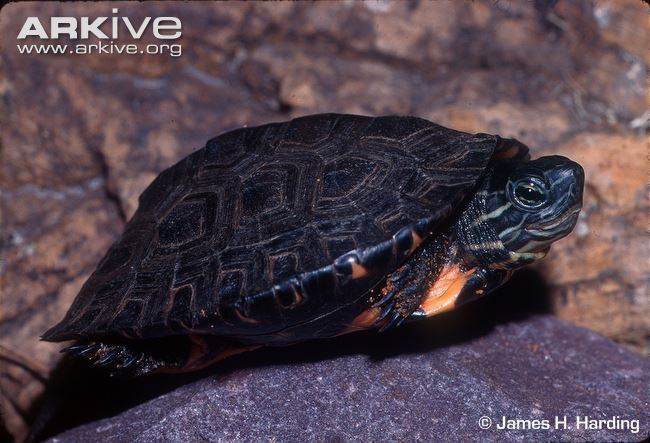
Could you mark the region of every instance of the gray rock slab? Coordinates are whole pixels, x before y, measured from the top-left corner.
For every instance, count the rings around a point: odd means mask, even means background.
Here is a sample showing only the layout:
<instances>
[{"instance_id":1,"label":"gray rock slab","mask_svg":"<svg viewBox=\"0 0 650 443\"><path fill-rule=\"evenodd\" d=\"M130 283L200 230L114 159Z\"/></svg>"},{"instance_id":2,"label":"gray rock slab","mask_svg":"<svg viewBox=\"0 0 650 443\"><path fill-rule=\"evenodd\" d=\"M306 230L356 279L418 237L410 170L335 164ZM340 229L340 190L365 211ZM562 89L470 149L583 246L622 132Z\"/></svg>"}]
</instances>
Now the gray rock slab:
<instances>
[{"instance_id":1,"label":"gray rock slab","mask_svg":"<svg viewBox=\"0 0 650 443\"><path fill-rule=\"evenodd\" d=\"M575 441L641 441L650 433L650 361L617 345L598 334L568 324L549 316L536 316L525 320L499 325L484 335L454 344L425 351L400 353L378 360L362 354L342 355L321 360L241 367L225 374L211 374L114 416L71 429L49 440L53 442L70 441L341 441L353 440L372 441L509 441L552 440ZM519 429L497 429L504 418L519 421ZM577 425L576 417L610 422L589 422L596 430ZM520 429L534 426L551 429Z\"/></svg>"}]
</instances>

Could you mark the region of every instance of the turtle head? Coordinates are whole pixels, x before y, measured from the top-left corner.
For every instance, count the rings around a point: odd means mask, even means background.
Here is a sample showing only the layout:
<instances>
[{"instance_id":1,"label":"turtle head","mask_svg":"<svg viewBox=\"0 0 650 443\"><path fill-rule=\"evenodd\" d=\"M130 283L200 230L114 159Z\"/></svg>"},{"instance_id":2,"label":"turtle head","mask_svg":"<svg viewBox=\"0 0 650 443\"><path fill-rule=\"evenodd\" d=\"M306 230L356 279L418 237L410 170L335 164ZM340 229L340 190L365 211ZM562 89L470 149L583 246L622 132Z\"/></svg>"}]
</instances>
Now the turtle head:
<instances>
[{"instance_id":1,"label":"turtle head","mask_svg":"<svg viewBox=\"0 0 650 443\"><path fill-rule=\"evenodd\" d=\"M581 210L584 181L584 171L580 165L562 156L548 156L530 161L496 160L492 165L465 213L464 234L466 246L475 258L487 266L495 268L514 269L544 257L553 242L568 235L574 228Z\"/></svg>"}]
</instances>

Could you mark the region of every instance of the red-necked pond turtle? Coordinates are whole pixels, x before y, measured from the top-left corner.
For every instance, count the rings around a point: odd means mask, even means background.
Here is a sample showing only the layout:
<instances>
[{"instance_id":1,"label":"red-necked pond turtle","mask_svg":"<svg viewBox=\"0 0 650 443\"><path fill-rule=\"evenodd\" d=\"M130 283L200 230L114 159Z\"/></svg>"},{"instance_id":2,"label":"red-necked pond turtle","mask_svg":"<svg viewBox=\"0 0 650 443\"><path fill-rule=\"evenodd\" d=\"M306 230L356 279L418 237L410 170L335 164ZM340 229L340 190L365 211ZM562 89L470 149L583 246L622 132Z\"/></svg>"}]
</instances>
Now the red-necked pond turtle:
<instances>
[{"instance_id":1,"label":"red-necked pond turtle","mask_svg":"<svg viewBox=\"0 0 650 443\"><path fill-rule=\"evenodd\" d=\"M408 320L433 316L491 292L508 280L514 270L545 256L553 242L571 233L581 210L584 174L580 165L562 156L549 156L531 160L525 144L495 135L462 133L416 117L372 117L324 114L227 132L207 142L206 146L162 172L140 196L138 209L81 290L64 319L42 336L49 341L76 340L66 352L115 371L137 375L152 372L188 371L201 368L230 355L261 346L279 346L371 328L386 330Z\"/></svg>"}]
</instances>

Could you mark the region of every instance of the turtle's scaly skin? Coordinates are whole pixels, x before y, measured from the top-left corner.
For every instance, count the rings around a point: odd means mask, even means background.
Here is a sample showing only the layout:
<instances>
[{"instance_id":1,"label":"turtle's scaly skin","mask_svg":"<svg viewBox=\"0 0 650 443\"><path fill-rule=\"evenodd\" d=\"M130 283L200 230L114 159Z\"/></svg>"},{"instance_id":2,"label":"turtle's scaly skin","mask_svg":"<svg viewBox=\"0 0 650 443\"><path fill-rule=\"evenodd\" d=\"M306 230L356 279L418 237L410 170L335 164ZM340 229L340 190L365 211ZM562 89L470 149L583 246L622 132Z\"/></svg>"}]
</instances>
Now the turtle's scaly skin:
<instances>
[{"instance_id":1,"label":"turtle's scaly skin","mask_svg":"<svg viewBox=\"0 0 650 443\"><path fill-rule=\"evenodd\" d=\"M451 236L437 234L449 229L450 217L473 192L491 160L511 158L518 161L527 155L527 148L517 142L490 135L458 132L415 117L371 117L327 114L304 117L287 122L236 130L210 140L206 146L160 174L141 196L138 210L80 292L64 319L43 335L47 341L79 340L81 344L69 350L104 363L137 362L143 373L156 367L184 367L195 353L225 355L262 344L286 344L310 338L331 336L373 326L393 326L417 311L426 316L448 308L430 307L422 299L457 297L464 286L481 288L492 278L491 290L507 279L509 272L488 270L489 277L475 272L478 266L451 260ZM185 340L190 345L184 353L167 343ZM428 286L404 282L429 279ZM435 283L446 279L456 290Z\"/></svg>"}]
</instances>

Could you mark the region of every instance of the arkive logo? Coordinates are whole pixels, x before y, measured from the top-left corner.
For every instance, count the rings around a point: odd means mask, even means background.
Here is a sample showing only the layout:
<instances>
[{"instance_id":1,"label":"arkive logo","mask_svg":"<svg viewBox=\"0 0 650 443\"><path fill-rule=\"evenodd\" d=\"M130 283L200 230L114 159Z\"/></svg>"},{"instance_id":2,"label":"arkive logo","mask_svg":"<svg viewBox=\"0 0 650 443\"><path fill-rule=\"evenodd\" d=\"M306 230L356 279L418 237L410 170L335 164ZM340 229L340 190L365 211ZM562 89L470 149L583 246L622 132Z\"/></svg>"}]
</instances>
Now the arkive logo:
<instances>
[{"instance_id":1,"label":"arkive logo","mask_svg":"<svg viewBox=\"0 0 650 443\"><path fill-rule=\"evenodd\" d=\"M117 39L124 30L134 39L140 39L149 28L153 32L154 37L165 40L180 38L182 25L180 19L176 17L145 17L139 25L132 22L130 18L121 16L105 17L96 17L91 21L91 17L82 17L78 19L74 16L50 17L50 34L48 34L38 17L28 17L22 27L17 38L22 39L33 36L43 39L56 39L63 35L67 36L71 39L89 39L91 34L99 39ZM106 34L100 27L109 21L111 25L110 34ZM112 13L117 14L119 9L113 8Z\"/></svg>"},{"instance_id":2,"label":"arkive logo","mask_svg":"<svg viewBox=\"0 0 650 443\"><path fill-rule=\"evenodd\" d=\"M135 43L121 43L117 42L121 37L137 41L147 34L158 40L167 41L179 39L182 35L182 24L180 18L171 16L153 17L148 16L139 21L119 14L118 8L112 8L112 16L88 17L57 16L49 18L49 26L45 26L38 17L28 17L23 24L21 29L17 36L17 40L23 41L29 38L37 38L41 40L48 40L48 44L17 44L18 51L22 54L128 54L168 54L176 57L181 55L181 45L166 43L148 44L143 47L138 47ZM64 44L51 42L63 37L77 42L72 44ZM91 38L99 43L88 43Z\"/></svg>"}]
</instances>

